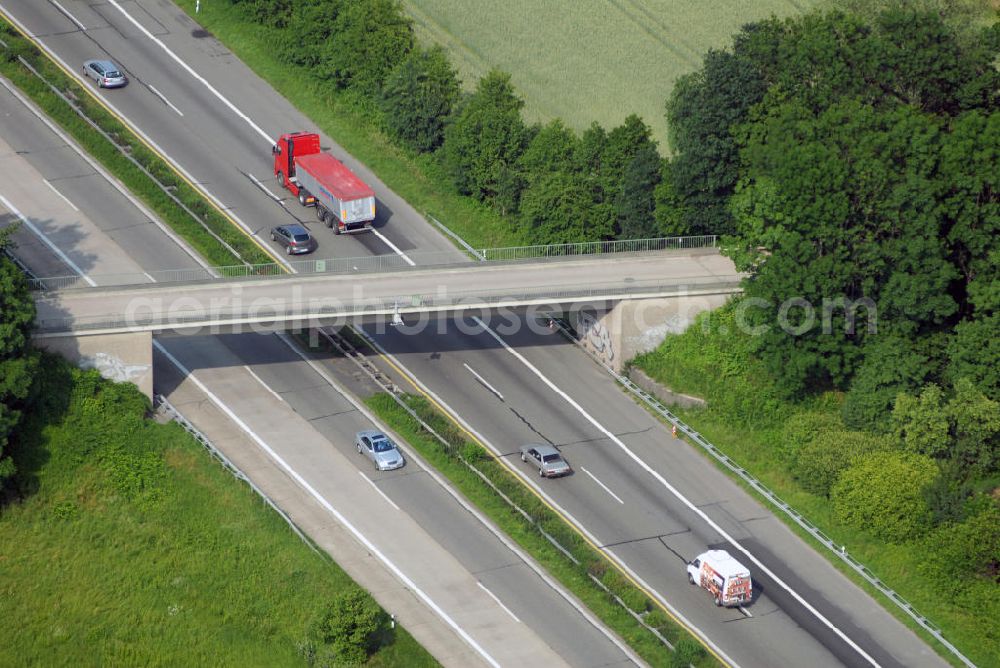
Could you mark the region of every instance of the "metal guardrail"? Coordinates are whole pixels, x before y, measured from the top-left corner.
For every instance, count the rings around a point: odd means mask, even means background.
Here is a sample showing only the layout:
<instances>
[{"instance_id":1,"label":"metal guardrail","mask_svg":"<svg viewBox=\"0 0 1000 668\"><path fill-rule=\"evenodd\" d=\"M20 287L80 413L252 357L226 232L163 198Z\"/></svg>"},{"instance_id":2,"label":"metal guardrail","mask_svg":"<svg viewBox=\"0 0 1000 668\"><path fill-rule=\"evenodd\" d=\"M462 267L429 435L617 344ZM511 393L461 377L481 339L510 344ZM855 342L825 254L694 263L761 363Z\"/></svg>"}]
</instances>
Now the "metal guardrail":
<instances>
[{"instance_id":1,"label":"metal guardrail","mask_svg":"<svg viewBox=\"0 0 1000 668\"><path fill-rule=\"evenodd\" d=\"M639 281L617 286L555 290L542 288L521 292L495 291L460 291L445 295L433 293L357 300L342 304L290 304L284 308L279 304L271 304L272 309L265 310L253 304L241 309L223 308L192 312L192 304L185 302L181 312L160 314L147 311L129 315L110 314L88 318L36 318L35 329L39 333L62 332L84 332L96 330L151 331L227 324L275 323L279 321L295 321L315 325L317 320L374 315L469 308L489 308L507 305L539 303L556 305L591 300L598 301L631 296L672 295L688 296L737 292L740 288L740 281L720 281L716 276L688 278L682 283L663 284Z\"/></svg>"},{"instance_id":2,"label":"metal guardrail","mask_svg":"<svg viewBox=\"0 0 1000 668\"><path fill-rule=\"evenodd\" d=\"M536 259L548 259L617 254L712 248L717 244L716 236L702 236L655 239L482 249L470 249L480 260L497 262ZM152 280L162 283L263 278L288 275L284 265L276 263L246 264L200 268L173 269L136 273L90 275L91 279L101 286L146 284ZM345 274L382 272L413 268L398 254L383 254L358 257L293 260L288 263L300 274ZM467 265L455 251L416 251L408 253L408 257L420 268ZM28 281L33 290L55 290L85 287L81 277L75 275L37 278Z\"/></svg>"},{"instance_id":3,"label":"metal guardrail","mask_svg":"<svg viewBox=\"0 0 1000 668\"><path fill-rule=\"evenodd\" d=\"M850 555L845 546L839 546L816 526L726 454L675 415L656 398L591 354L592 359L600 365L624 388L639 398L655 412L674 425L684 434L763 497L773 506L789 517L800 527L842 561L867 582L895 604L967 667L976 668L975 664L943 636L941 629L920 613L905 599L887 585L865 565ZM575 337L560 324L565 335L576 341Z\"/></svg>"}]
</instances>

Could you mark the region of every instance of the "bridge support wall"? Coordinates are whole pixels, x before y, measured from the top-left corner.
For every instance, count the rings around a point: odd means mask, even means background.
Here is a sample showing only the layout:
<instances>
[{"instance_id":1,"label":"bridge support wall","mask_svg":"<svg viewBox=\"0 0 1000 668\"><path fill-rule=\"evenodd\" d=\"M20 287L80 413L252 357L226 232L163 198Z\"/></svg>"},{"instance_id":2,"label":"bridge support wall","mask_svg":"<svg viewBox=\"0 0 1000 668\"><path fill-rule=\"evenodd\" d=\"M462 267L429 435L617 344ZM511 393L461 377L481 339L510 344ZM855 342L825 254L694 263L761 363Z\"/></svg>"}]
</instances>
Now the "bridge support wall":
<instances>
[{"instance_id":1,"label":"bridge support wall","mask_svg":"<svg viewBox=\"0 0 1000 668\"><path fill-rule=\"evenodd\" d=\"M604 310L583 310L575 312L575 327L582 345L594 354L597 358L617 372L621 372L626 362L637 355L653 350L670 334L678 334L684 331L701 312L717 308L725 304L732 294L713 294L663 298L659 299L625 300L614 303Z\"/></svg>"},{"instance_id":2,"label":"bridge support wall","mask_svg":"<svg viewBox=\"0 0 1000 668\"><path fill-rule=\"evenodd\" d=\"M88 336L76 336L42 337L34 340L34 346L61 355L81 368L96 368L104 378L119 382L130 382L136 385L140 391L152 400L153 386L153 364L152 335L150 332L111 334Z\"/></svg>"}]
</instances>

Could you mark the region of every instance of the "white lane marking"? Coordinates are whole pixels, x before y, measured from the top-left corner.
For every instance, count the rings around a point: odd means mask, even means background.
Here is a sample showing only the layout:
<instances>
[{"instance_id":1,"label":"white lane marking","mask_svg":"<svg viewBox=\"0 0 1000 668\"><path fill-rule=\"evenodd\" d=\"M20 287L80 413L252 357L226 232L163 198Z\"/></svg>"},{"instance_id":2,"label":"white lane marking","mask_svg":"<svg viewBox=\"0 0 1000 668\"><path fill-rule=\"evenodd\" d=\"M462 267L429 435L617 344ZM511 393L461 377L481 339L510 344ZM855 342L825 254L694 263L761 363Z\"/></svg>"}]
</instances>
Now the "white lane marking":
<instances>
[{"instance_id":1,"label":"white lane marking","mask_svg":"<svg viewBox=\"0 0 1000 668\"><path fill-rule=\"evenodd\" d=\"M458 503L466 511L475 518L539 577L544 582L587 621L625 654L635 665L643 665L643 661L584 606L571 595L514 542L462 496L427 463L411 450L408 455L411 460L420 464L424 474L428 475ZM277 336L323 379L377 427L400 442L404 442L376 417L366 405L360 402L327 373L316 361L311 359L283 332L276 332ZM735 662L728 661L733 668L740 668ZM366 333L358 328L362 335L368 338ZM372 340L373 345L379 347L378 343ZM323 335L328 337L323 330L319 330Z\"/></svg>"},{"instance_id":2,"label":"white lane marking","mask_svg":"<svg viewBox=\"0 0 1000 668\"><path fill-rule=\"evenodd\" d=\"M272 192L258 179L251 173L248 172L247 175L256 186L263 191L276 202L280 202L282 198L279 197Z\"/></svg>"},{"instance_id":3,"label":"white lane marking","mask_svg":"<svg viewBox=\"0 0 1000 668\"><path fill-rule=\"evenodd\" d=\"M92 287L96 287L97 283L88 276L60 249L50 240L26 217L8 200L4 196L0 195L0 203L10 211L61 259L74 271L79 275Z\"/></svg>"},{"instance_id":4,"label":"white lane marking","mask_svg":"<svg viewBox=\"0 0 1000 668\"><path fill-rule=\"evenodd\" d=\"M177 160L173 158L148 135L105 97L100 99L103 104L113 111L132 132L142 138L144 142L167 160L191 185L213 203L241 228L251 238L256 237L256 231L238 216L212 192L205 187ZM37 45L51 58L63 66L66 71L73 72L76 66L71 67L53 50L29 30L14 16L8 15L8 19L27 35L33 38ZM163 223L157 222L157 226L162 228L166 234L183 248L204 268L209 269L209 273L215 275L204 261L200 259L194 251L180 241L172 231L168 232ZM275 262L283 264L291 273L299 273L282 254L268 254ZM0 78L0 84L10 89ZM262 243L260 247L267 249L266 244ZM115 185L121 191L123 187ZM147 213L155 221L155 217ZM145 208L139 207L145 212ZM79 77L85 79L83 75Z\"/></svg>"},{"instance_id":5,"label":"white lane marking","mask_svg":"<svg viewBox=\"0 0 1000 668\"><path fill-rule=\"evenodd\" d=\"M746 616L750 618L754 617L753 616L745 607L739 605L738 609Z\"/></svg>"},{"instance_id":6,"label":"white lane marking","mask_svg":"<svg viewBox=\"0 0 1000 668\"><path fill-rule=\"evenodd\" d=\"M150 274L149 273L144 271L144 275L152 282L155 283L157 282L155 278Z\"/></svg>"},{"instance_id":7,"label":"white lane marking","mask_svg":"<svg viewBox=\"0 0 1000 668\"><path fill-rule=\"evenodd\" d=\"M173 60L204 86L218 99L234 113L243 120L271 146L274 142L271 136L263 130L216 89L212 85L165 45L162 41L151 33L134 18L115 0L107 0L151 41L158 46Z\"/></svg>"},{"instance_id":8,"label":"white lane marking","mask_svg":"<svg viewBox=\"0 0 1000 668\"><path fill-rule=\"evenodd\" d=\"M284 401L280 394L267 385L248 365L243 365L244 369L262 386L275 397L280 401L284 402Z\"/></svg>"},{"instance_id":9,"label":"white lane marking","mask_svg":"<svg viewBox=\"0 0 1000 668\"><path fill-rule=\"evenodd\" d=\"M39 120L77 154L83 160L126 198L129 202L145 215L170 239L211 275L216 275L207 262L171 229L167 226L152 212L111 176L105 169L83 150L57 126L41 112L17 90L8 85L6 81L0 78L0 84ZM53 58L58 59L52 51L45 47L46 52ZM18 23L22 30L25 28Z\"/></svg>"},{"instance_id":10,"label":"white lane marking","mask_svg":"<svg viewBox=\"0 0 1000 668\"><path fill-rule=\"evenodd\" d=\"M401 257L411 266L415 266L417 264L412 260L385 236L376 229L372 228L372 233L381 240L394 252Z\"/></svg>"},{"instance_id":11,"label":"white lane marking","mask_svg":"<svg viewBox=\"0 0 1000 668\"><path fill-rule=\"evenodd\" d=\"M585 468L581 466L581 470L585 473L618 502L624 505L624 501L613 492L608 487L589 471Z\"/></svg>"},{"instance_id":12,"label":"white lane marking","mask_svg":"<svg viewBox=\"0 0 1000 668\"><path fill-rule=\"evenodd\" d=\"M474 320L492 337L525 366L548 387L568 403L593 426L613 442L643 469L649 473L665 488L735 548L739 551L805 608L825 626L832 631L861 656L872 665L878 667L877 661L866 652L801 596L769 569L748 550L716 523L703 511L685 497L662 476L631 451L621 440L589 414L573 399L553 383L522 355L510 346L478 317L472 316Z\"/></svg>"},{"instance_id":13,"label":"white lane marking","mask_svg":"<svg viewBox=\"0 0 1000 668\"><path fill-rule=\"evenodd\" d=\"M397 511L400 510L399 506L395 503L376 485L374 481L367 476L364 472L359 470L358 472L364 480L368 482L377 493L383 497L386 501L388 503L396 509Z\"/></svg>"},{"instance_id":14,"label":"white lane marking","mask_svg":"<svg viewBox=\"0 0 1000 668\"><path fill-rule=\"evenodd\" d=\"M168 106L179 115L183 117L184 116L183 112L172 103L159 91L151 84L146 83L146 86L158 97Z\"/></svg>"},{"instance_id":15,"label":"white lane marking","mask_svg":"<svg viewBox=\"0 0 1000 668\"><path fill-rule=\"evenodd\" d=\"M499 663L482 647L400 569L326 499L283 459L257 434L184 366L181 362L165 349L159 341L153 338L153 345L188 378L221 410L265 451L272 460L285 471L361 543L410 589L448 625L457 633L486 661L495 668L501 668Z\"/></svg>"},{"instance_id":16,"label":"white lane marking","mask_svg":"<svg viewBox=\"0 0 1000 668\"><path fill-rule=\"evenodd\" d=\"M493 599L507 614L517 622L521 624L521 620L492 592L479 581L477 581L477 585Z\"/></svg>"},{"instance_id":17,"label":"white lane marking","mask_svg":"<svg viewBox=\"0 0 1000 668\"><path fill-rule=\"evenodd\" d=\"M55 7L75 24L83 31L87 30L86 26L81 22L56 0L49 0Z\"/></svg>"},{"instance_id":18,"label":"white lane marking","mask_svg":"<svg viewBox=\"0 0 1000 668\"><path fill-rule=\"evenodd\" d=\"M66 196L53 186L49 180L43 178L43 182L57 195L67 203L74 211L79 212L79 210Z\"/></svg>"},{"instance_id":19,"label":"white lane marking","mask_svg":"<svg viewBox=\"0 0 1000 668\"><path fill-rule=\"evenodd\" d=\"M504 401L503 395L497 390L477 372L473 369L467 363L463 363L463 365L475 378L502 401Z\"/></svg>"}]
</instances>

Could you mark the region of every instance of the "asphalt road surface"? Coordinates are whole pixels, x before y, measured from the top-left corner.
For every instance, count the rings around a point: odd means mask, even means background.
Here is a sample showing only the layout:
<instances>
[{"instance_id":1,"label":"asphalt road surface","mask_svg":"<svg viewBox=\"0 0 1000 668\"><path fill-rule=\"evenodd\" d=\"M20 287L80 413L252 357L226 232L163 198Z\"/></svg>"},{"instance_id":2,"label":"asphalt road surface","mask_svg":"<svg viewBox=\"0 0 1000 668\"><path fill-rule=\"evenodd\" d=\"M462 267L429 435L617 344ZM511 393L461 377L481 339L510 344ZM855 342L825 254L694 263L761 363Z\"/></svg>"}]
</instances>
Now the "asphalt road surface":
<instances>
[{"instance_id":1,"label":"asphalt road surface","mask_svg":"<svg viewBox=\"0 0 1000 668\"><path fill-rule=\"evenodd\" d=\"M700 457L672 440L574 347L522 333L510 339L540 373L575 402L571 404L490 335L449 333L404 338L388 334L377 339L502 452L513 452L522 439L542 437L564 446L578 474L542 487L607 548L736 663L743 666L804 665L944 665L925 644L775 520L772 515ZM126 90L100 92L162 148L254 233L304 212L280 207L250 176L268 184L270 161L268 136L309 126L284 101L174 7L152 2L129 3L127 8L151 34L139 30L110 3L94 5L75 1L61 3L86 30L50 4L7 0L1 4L71 66L106 53L123 65L134 81ZM681 561L720 541L722 529L753 555L760 596L746 612L716 609L703 593L687 586ZM375 188L379 200L381 233L401 252L439 251L449 246L415 212L325 138L325 144ZM381 237L338 237L330 246L339 257L391 251ZM151 37L170 47L239 109L241 117L167 55ZM517 403L498 406L462 365L468 364ZM690 500L698 513L676 495L661 480ZM623 454L622 445L634 449L638 462Z\"/></svg>"}]
</instances>

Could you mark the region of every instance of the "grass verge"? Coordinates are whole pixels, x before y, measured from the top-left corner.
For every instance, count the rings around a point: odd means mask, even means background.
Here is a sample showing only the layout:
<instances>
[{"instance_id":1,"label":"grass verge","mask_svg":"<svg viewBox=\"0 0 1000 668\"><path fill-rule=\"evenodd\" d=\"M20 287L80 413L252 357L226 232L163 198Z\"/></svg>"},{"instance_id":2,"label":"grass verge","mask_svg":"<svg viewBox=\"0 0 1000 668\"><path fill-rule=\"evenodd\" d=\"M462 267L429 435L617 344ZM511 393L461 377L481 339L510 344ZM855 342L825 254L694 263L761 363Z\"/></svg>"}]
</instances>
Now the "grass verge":
<instances>
[{"instance_id":1,"label":"grass verge","mask_svg":"<svg viewBox=\"0 0 1000 668\"><path fill-rule=\"evenodd\" d=\"M249 67L346 150L372 170L390 188L418 211L431 214L476 248L486 248L524 244L511 223L503 221L494 211L470 198L458 195L433 156L417 155L396 147L377 125L377 114L347 93L335 93L316 80L315 74L305 68L283 62L278 59L277 37L274 31L246 20L237 8L226 2L201 2L200 13L194 14L195 0L178 0L177 4L192 18L208 30Z\"/></svg>"},{"instance_id":2,"label":"grass verge","mask_svg":"<svg viewBox=\"0 0 1000 668\"><path fill-rule=\"evenodd\" d=\"M606 558L588 545L559 517L530 492L480 446L469 441L422 397L405 395L401 398L423 421L448 442L447 448L429 432L388 394L380 393L367 399L366 404L439 472L446 476L456 488L524 549L642 657L653 666L693 665L703 667L719 665L686 631L669 619L644 593L624 579L615 569L609 567ZM642 616L645 623L655 629L677 647L678 652L672 652L612 598L613 594ZM572 555L575 563L549 541L541 531L550 535ZM497 490L490 488L462 459L473 464ZM530 516L531 522L501 497L500 492Z\"/></svg>"},{"instance_id":3,"label":"grass verge","mask_svg":"<svg viewBox=\"0 0 1000 668\"><path fill-rule=\"evenodd\" d=\"M311 550L251 489L205 455L203 448L176 423L159 424L145 417L149 402L131 385L104 382L96 371L80 371L59 358L46 356L39 380L39 403L16 431L10 450L18 468L16 498L0 506L0 615L9 622L0 654L1 665L138 665L287 666L308 664L302 652L311 622L336 595L358 586L330 559ZM435 666L437 662L403 629L398 626L367 664L374 666Z\"/></svg>"},{"instance_id":4,"label":"grass verge","mask_svg":"<svg viewBox=\"0 0 1000 668\"><path fill-rule=\"evenodd\" d=\"M241 258L252 265L274 261L231 222L208 203L202 194L180 177L167 162L151 150L77 82L69 77L8 23L0 17L0 38L7 46L0 45L0 74L7 78L61 127L85 150L118 179L211 264L219 266L234 265ZM69 101L113 140L108 140L75 111ZM45 81L25 67L18 57L27 61ZM203 222L204 226L179 205L178 201ZM157 181L174 195L176 202L158 185ZM140 164L146 173L124 155L123 151ZM226 244L239 254L236 258Z\"/></svg>"}]
</instances>

